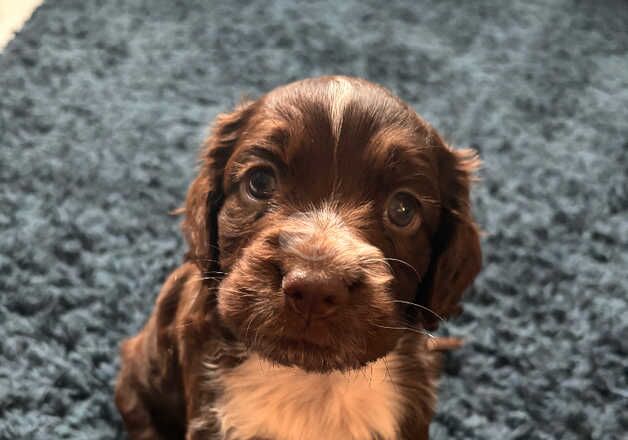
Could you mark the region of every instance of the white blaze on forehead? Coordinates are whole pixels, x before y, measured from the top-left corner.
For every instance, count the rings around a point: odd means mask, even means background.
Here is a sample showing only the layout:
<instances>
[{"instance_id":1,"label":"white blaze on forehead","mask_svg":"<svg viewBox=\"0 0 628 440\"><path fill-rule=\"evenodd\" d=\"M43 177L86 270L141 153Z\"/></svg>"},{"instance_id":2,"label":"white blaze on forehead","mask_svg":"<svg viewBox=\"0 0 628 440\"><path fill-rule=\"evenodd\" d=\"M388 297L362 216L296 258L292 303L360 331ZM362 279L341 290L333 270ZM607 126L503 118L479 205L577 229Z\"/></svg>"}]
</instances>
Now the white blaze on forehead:
<instances>
[{"instance_id":1,"label":"white blaze on forehead","mask_svg":"<svg viewBox=\"0 0 628 440\"><path fill-rule=\"evenodd\" d=\"M352 94L353 85L346 78L336 77L331 81L330 81L328 86L331 99L331 107L330 111L331 115L332 133L337 143L339 140L343 119L343 114Z\"/></svg>"}]
</instances>

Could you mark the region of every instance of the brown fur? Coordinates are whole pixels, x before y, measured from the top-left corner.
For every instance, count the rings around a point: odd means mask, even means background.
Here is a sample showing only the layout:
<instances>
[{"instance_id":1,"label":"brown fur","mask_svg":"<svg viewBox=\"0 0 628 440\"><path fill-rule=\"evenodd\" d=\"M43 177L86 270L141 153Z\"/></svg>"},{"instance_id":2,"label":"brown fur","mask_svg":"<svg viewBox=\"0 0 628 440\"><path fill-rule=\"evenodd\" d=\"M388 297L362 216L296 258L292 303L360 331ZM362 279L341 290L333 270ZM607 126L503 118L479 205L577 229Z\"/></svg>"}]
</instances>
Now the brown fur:
<instances>
[{"instance_id":1,"label":"brown fur","mask_svg":"<svg viewBox=\"0 0 628 440\"><path fill-rule=\"evenodd\" d=\"M478 232L470 213L469 186L478 161L473 150L454 150L410 108L383 88L356 78L326 77L291 83L217 118L211 135L203 147L199 174L190 187L184 207L183 229L189 248L185 263L168 278L157 300L155 310L143 330L122 345L122 367L116 387L116 402L132 438L262 438L272 431L275 440L290 436L295 427L280 429L282 417L310 413L290 413L313 399L320 405L335 405L346 414L346 423L328 421L338 435L361 438L361 422L371 438L390 438L393 431L398 439L426 439L433 408L439 350L456 347L456 340L429 341L420 331L437 327L438 320L460 312L459 300L480 269L481 259ZM325 319L305 320L286 305L281 279L293 270L346 283L350 298ZM357 384L340 404L332 390L346 386L343 377L375 367L374 377L383 373L393 388L381 388L380 402L369 402L364 408L392 415L379 428L368 424L358 411L364 403ZM265 426L250 424L248 432L226 427L239 409L257 402L246 397L268 392L291 397L276 421L260 415ZM391 225L384 208L392 194L401 188L419 201L419 214L408 228ZM254 200L242 190L248 174L257 167L270 168L277 177L277 187L269 201ZM293 374L302 375L312 387L332 387L326 395L289 383ZM251 387L239 394L229 378L244 371ZM265 363L280 380L275 390L265 390ZM315 435L310 423L324 423L306 418L302 435ZM399 399L384 397L394 388ZM250 360L261 358L259 371Z\"/></svg>"}]
</instances>

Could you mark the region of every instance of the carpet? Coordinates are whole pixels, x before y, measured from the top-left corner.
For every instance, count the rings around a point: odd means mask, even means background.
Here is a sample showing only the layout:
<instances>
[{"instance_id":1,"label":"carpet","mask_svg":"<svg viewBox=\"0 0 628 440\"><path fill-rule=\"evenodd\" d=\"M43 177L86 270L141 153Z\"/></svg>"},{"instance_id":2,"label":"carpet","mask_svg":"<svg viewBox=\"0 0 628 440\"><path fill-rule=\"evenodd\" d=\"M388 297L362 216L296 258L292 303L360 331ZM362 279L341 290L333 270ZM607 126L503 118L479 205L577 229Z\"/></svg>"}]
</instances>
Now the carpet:
<instances>
[{"instance_id":1,"label":"carpet","mask_svg":"<svg viewBox=\"0 0 628 440\"><path fill-rule=\"evenodd\" d=\"M277 85L303 77L334 73L357 75L384 84L408 101L455 145L477 147L485 164L474 192L474 210L483 230L484 270L465 299L465 313L438 332L466 337L466 346L447 357L432 438L441 439L620 439L628 432L628 23L627 2L558 0L457 2L449 0L220 2L197 0L47 0L0 56L0 438L116 438L124 436L111 398L119 340L139 330L167 273L181 261L184 248L177 219L167 214L180 204L194 172L197 149L213 116L237 103L242 95L257 96Z\"/></svg>"}]
</instances>

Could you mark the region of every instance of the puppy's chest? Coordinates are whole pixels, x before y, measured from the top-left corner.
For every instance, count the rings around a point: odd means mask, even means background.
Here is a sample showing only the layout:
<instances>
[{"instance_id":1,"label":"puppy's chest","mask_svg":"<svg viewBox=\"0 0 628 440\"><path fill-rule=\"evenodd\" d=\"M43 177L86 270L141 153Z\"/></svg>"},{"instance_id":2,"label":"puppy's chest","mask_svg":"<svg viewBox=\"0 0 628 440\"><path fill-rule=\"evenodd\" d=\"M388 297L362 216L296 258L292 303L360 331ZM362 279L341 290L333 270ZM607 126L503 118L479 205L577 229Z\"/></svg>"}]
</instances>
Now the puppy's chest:
<instances>
[{"instance_id":1,"label":"puppy's chest","mask_svg":"<svg viewBox=\"0 0 628 440\"><path fill-rule=\"evenodd\" d=\"M243 440L262 438L272 440L318 440L323 438L352 440L396 439L404 409L404 395L396 384L395 369L389 367L396 362L394 358L382 359L362 369L343 374L339 373L323 374L307 373L299 368L276 366L253 354L239 366L222 374L219 380L223 393L216 403L214 410L219 422L223 438Z\"/></svg>"}]
</instances>

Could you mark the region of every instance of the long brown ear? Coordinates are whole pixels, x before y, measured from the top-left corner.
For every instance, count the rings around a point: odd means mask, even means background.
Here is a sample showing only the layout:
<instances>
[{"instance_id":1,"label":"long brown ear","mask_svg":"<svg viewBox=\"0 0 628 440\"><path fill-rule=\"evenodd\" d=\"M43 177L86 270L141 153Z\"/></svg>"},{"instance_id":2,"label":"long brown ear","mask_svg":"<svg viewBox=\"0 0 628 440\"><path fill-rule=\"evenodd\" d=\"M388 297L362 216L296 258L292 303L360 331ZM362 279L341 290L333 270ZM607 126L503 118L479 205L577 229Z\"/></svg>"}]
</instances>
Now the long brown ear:
<instances>
[{"instance_id":1,"label":"long brown ear","mask_svg":"<svg viewBox=\"0 0 628 440\"><path fill-rule=\"evenodd\" d=\"M441 194L441 221L433 243L433 252L429 270L421 287L418 300L444 319L460 313L462 309L459 303L464 292L470 285L480 271L482 261L479 232L471 214L469 193L472 180L480 162L475 151L471 149L455 150L446 145L438 135L434 134L433 139L438 157L439 183ZM426 328L436 329L439 320L434 314L422 313L422 320Z\"/></svg>"},{"instance_id":2,"label":"long brown ear","mask_svg":"<svg viewBox=\"0 0 628 440\"><path fill-rule=\"evenodd\" d=\"M253 112L254 102L247 102L240 105L232 112L218 115L212 127L211 132L201 148L199 173L188 189L185 204L183 210L185 216L182 224L182 228L189 248L186 258L196 263L202 271L217 270L219 254L217 243L217 214L222 204L223 196L222 182L224 173L224 168L229 158L245 124Z\"/></svg>"}]
</instances>

